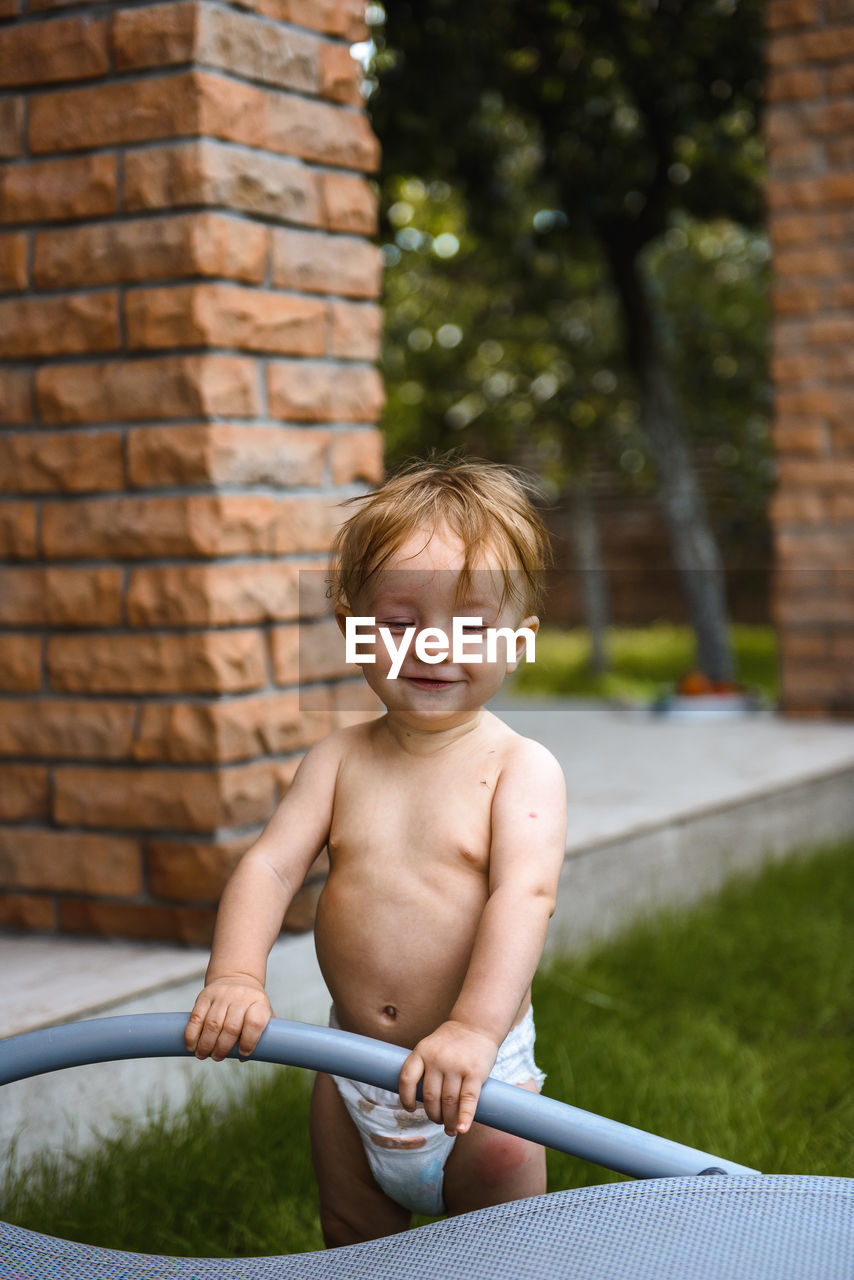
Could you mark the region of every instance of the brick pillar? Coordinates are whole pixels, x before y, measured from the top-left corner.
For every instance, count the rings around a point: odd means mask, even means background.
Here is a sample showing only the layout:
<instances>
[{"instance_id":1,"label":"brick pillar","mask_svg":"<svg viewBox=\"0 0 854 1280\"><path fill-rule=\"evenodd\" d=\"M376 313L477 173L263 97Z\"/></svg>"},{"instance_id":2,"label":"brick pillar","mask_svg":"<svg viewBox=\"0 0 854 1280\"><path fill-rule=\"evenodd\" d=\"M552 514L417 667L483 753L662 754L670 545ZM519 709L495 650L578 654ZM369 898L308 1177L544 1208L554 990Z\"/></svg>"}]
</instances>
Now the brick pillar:
<instances>
[{"instance_id":1,"label":"brick pillar","mask_svg":"<svg viewBox=\"0 0 854 1280\"><path fill-rule=\"evenodd\" d=\"M854 0L766 0L769 78L766 124L769 164L768 205L775 266L773 372L776 390L775 437L779 461L779 485L772 505L777 561L773 604L781 645L783 713L798 716L854 717Z\"/></svg>"},{"instance_id":2,"label":"brick pillar","mask_svg":"<svg viewBox=\"0 0 854 1280\"><path fill-rule=\"evenodd\" d=\"M323 662L321 642L298 707L299 568L323 566L344 497L381 479L379 344L379 250L374 244L376 143L364 113L350 43L365 36L362 0L242 0L241 5L194 0L144 5L94 3L69 14L62 0L0 0L0 556L0 925L206 942L224 876L266 820L306 747L340 721L340 666ZM309 606L322 641L324 600Z\"/></svg>"}]
</instances>

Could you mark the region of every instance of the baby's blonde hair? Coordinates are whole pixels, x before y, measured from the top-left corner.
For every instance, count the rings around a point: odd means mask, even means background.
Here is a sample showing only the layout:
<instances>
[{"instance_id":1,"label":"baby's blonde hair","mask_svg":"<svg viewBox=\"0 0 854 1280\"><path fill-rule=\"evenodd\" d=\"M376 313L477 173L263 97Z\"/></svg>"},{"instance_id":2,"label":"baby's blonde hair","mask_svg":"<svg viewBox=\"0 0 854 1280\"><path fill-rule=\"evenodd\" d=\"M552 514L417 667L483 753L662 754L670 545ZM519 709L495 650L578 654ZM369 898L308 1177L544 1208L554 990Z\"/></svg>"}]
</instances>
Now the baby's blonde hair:
<instances>
[{"instance_id":1,"label":"baby's blonde hair","mask_svg":"<svg viewBox=\"0 0 854 1280\"><path fill-rule=\"evenodd\" d=\"M548 533L531 500L537 491L531 479L518 469L477 459L460 458L453 453L409 461L375 491L347 499L344 505L358 501L362 507L339 528L330 555L329 593L336 602L352 605L373 576L416 529L446 522L462 541L466 553L457 589L458 598L468 589L475 554L489 548L501 560L504 583L502 606L508 595L520 608L522 617L536 612L543 593L543 570L552 560Z\"/></svg>"}]
</instances>

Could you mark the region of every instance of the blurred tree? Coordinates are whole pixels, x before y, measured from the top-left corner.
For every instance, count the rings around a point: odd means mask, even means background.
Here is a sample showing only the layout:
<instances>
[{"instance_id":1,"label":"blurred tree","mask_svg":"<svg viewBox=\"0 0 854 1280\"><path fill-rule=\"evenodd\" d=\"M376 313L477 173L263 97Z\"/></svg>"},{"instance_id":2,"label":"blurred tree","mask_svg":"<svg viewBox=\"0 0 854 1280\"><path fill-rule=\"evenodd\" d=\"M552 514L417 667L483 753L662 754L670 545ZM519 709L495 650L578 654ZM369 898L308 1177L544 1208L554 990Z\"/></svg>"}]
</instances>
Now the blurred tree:
<instances>
[{"instance_id":1,"label":"blurred tree","mask_svg":"<svg viewBox=\"0 0 854 1280\"><path fill-rule=\"evenodd\" d=\"M391 0L383 29L378 33L377 80L370 108L383 145L385 172L442 179L460 194L474 239L492 246L494 262L506 280L496 296L524 295L529 316L537 287L548 306L567 304L567 272L553 261L585 263L600 276L605 268L619 305L622 334L605 365L618 386L625 366L635 382L641 423L655 462L661 499L697 640L699 664L713 680L732 675L720 559L692 462L679 385L685 386L685 352L668 339L667 316L654 281L661 240L680 218L726 218L753 228L761 219L762 152L757 121L761 92L761 0L467 0L464 13L449 0ZM520 235L520 176L535 207L528 233ZM504 350L492 386L512 377ZM580 462L569 470L582 475L591 454L582 445ZM712 357L711 367L725 384L727 364ZM477 407L463 395L460 416Z\"/></svg>"}]
</instances>

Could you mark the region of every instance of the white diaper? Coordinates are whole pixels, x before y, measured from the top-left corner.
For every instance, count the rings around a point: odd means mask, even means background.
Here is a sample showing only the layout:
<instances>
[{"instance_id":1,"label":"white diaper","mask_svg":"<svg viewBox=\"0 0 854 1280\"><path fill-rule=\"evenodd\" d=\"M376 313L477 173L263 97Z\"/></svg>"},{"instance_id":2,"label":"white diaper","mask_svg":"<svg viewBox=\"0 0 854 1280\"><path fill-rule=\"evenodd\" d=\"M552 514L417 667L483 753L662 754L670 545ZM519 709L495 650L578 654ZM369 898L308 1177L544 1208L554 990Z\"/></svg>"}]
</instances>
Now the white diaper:
<instances>
[{"instance_id":1,"label":"white diaper","mask_svg":"<svg viewBox=\"0 0 854 1280\"><path fill-rule=\"evenodd\" d=\"M390 1198L412 1211L431 1216L438 1216L446 1212L442 1191L445 1165L456 1138L445 1133L443 1126L430 1120L420 1103L412 1114L401 1107L398 1093L338 1076L333 1077L343 1101L360 1134L374 1179ZM500 1045L491 1077L510 1084L521 1084L533 1078L540 1089L546 1077L537 1067L534 1058L535 1033L532 1008ZM330 1015L330 1026L338 1026L333 1009Z\"/></svg>"}]
</instances>

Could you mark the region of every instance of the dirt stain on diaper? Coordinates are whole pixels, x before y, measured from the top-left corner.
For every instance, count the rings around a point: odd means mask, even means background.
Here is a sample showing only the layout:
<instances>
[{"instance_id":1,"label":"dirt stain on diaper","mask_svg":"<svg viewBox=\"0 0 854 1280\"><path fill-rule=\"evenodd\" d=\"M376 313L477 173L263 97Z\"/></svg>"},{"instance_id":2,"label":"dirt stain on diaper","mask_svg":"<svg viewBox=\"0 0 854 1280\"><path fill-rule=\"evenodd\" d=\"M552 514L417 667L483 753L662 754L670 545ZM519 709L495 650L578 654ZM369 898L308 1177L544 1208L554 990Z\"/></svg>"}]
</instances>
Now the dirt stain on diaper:
<instances>
[{"instance_id":1,"label":"dirt stain on diaper","mask_svg":"<svg viewBox=\"0 0 854 1280\"><path fill-rule=\"evenodd\" d=\"M397 1138L376 1134L370 1134L370 1140L373 1145L385 1149L407 1149L414 1150L425 1146L426 1138L422 1136L414 1136Z\"/></svg>"}]
</instances>

